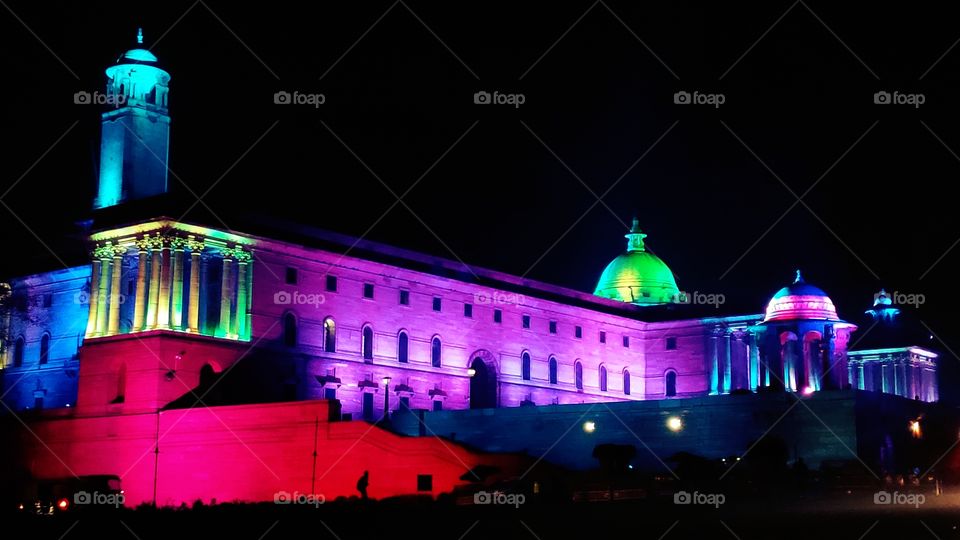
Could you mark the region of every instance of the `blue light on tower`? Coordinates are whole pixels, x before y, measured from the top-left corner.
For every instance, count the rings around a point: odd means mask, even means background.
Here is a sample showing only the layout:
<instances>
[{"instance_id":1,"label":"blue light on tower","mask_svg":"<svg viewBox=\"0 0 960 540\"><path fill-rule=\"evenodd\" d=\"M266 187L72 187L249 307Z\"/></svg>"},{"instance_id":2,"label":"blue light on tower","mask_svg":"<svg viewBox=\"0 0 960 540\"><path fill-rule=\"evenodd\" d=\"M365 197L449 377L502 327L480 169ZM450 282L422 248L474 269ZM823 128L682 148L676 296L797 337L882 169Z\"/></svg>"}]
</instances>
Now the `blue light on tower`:
<instances>
[{"instance_id":1,"label":"blue light on tower","mask_svg":"<svg viewBox=\"0 0 960 540\"><path fill-rule=\"evenodd\" d=\"M95 210L124 202L161 194L167 191L167 168L169 137L168 92L169 74L158 66L158 60L153 53L143 47L143 32L138 28L136 47L124 53L115 64L106 69L108 102L112 108L102 114L102 134L100 168L98 193L94 203Z\"/></svg>"}]
</instances>

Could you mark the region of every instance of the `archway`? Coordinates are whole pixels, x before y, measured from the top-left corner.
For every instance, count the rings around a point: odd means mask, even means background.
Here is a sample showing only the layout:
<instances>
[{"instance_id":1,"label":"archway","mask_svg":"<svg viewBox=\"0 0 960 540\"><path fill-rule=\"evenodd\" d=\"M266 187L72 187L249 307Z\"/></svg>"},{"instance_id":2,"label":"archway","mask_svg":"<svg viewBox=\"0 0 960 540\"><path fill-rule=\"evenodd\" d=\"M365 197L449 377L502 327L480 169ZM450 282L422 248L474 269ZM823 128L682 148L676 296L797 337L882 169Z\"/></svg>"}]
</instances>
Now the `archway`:
<instances>
[{"instance_id":1,"label":"archway","mask_svg":"<svg viewBox=\"0 0 960 540\"><path fill-rule=\"evenodd\" d=\"M497 372L495 363L492 358L486 358L489 354L484 351L474 354L470 366L473 371L470 383L470 409L493 408L497 407Z\"/></svg>"}]
</instances>

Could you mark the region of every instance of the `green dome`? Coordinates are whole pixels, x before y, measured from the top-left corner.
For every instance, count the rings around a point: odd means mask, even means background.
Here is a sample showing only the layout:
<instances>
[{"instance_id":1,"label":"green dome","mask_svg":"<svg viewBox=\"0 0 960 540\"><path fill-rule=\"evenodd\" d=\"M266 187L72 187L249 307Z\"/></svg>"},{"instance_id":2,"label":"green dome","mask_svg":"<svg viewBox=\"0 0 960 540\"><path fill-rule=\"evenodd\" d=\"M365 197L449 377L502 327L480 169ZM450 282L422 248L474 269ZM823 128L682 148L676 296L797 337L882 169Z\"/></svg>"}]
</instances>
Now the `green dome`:
<instances>
[{"instance_id":1,"label":"green dome","mask_svg":"<svg viewBox=\"0 0 960 540\"><path fill-rule=\"evenodd\" d=\"M628 242L627 252L614 259L603 272L593 294L598 296L639 305L653 305L677 302L680 294L672 271L659 257L645 250L643 239L647 236L639 230L638 220L634 219L630 233L626 235Z\"/></svg>"}]
</instances>

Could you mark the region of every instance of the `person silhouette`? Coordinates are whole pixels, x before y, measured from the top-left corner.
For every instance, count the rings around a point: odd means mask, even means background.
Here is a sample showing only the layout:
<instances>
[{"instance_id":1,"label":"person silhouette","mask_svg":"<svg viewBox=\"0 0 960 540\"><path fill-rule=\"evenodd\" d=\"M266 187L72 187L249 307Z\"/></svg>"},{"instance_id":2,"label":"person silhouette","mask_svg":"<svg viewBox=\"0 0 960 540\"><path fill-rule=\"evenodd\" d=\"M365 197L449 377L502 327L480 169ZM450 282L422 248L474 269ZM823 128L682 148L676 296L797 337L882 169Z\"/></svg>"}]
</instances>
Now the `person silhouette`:
<instances>
[{"instance_id":1,"label":"person silhouette","mask_svg":"<svg viewBox=\"0 0 960 540\"><path fill-rule=\"evenodd\" d=\"M368 500L367 489L369 483L369 471L364 471L363 475L358 479L356 487L360 494L362 500Z\"/></svg>"}]
</instances>

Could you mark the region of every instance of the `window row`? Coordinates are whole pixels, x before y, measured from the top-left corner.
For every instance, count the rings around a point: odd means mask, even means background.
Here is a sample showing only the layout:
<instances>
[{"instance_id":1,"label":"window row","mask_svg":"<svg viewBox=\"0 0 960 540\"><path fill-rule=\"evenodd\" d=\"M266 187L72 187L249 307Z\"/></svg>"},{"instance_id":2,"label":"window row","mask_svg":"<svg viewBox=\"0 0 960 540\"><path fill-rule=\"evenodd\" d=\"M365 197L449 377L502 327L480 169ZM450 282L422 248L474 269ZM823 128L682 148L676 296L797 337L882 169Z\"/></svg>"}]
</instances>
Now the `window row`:
<instances>
[{"instance_id":1,"label":"window row","mask_svg":"<svg viewBox=\"0 0 960 540\"><path fill-rule=\"evenodd\" d=\"M298 345L298 325L296 317L293 313L287 312L283 317L282 341L286 347L294 347ZM336 352L336 323L332 317L327 317L323 322L323 352ZM363 359L368 363L372 363L374 334L373 329L370 325L364 325L361 331L361 346L360 351ZM397 340L397 360L401 363L409 363L409 334L402 329L398 334ZM442 343L439 336L434 336L431 340L431 366L436 367L442 367Z\"/></svg>"},{"instance_id":2,"label":"window row","mask_svg":"<svg viewBox=\"0 0 960 540\"><path fill-rule=\"evenodd\" d=\"M24 337L20 336L15 341L13 346L12 363L13 367L22 367L24 362L26 346ZM40 343L38 363L40 365L47 364L49 359L50 337L49 333L44 333L41 338Z\"/></svg>"},{"instance_id":3,"label":"window row","mask_svg":"<svg viewBox=\"0 0 960 540\"><path fill-rule=\"evenodd\" d=\"M532 361L530 353L525 350L521 356L521 375L523 380L527 381L531 380L531 367ZM556 357L550 356L548 360L549 384L558 384L558 379L559 365ZM574 383L577 390L583 390L583 367L581 361L576 361L574 367ZM606 367L601 365L599 369L599 381L600 391L606 392L608 389L608 376ZM626 396L631 394L630 379L630 374L628 369L623 371L623 392Z\"/></svg>"}]
</instances>

